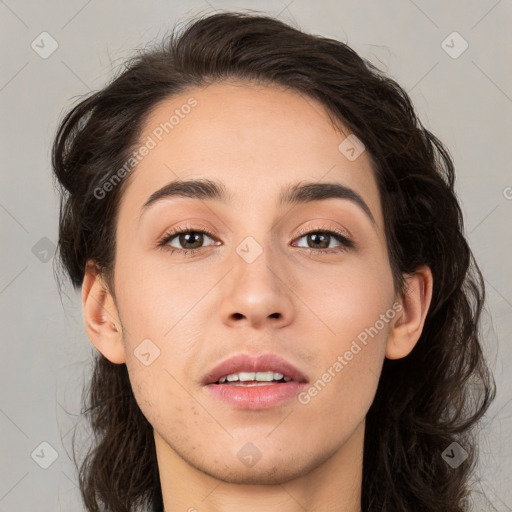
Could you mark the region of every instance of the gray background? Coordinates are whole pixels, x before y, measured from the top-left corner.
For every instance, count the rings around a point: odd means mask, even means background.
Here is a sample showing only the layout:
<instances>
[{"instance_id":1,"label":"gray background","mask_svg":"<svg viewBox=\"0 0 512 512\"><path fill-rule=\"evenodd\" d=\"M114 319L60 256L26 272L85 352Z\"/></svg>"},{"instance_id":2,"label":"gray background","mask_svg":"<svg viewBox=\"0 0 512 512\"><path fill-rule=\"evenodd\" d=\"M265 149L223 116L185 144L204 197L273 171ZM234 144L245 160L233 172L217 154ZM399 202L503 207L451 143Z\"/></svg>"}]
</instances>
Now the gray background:
<instances>
[{"instance_id":1,"label":"gray background","mask_svg":"<svg viewBox=\"0 0 512 512\"><path fill-rule=\"evenodd\" d=\"M137 48L165 34L168 29L191 14L212 12L216 9L249 9L265 11L307 31L345 41L403 85L411 96L421 119L450 149L457 171L457 191L464 211L466 233L487 281L488 299L483 328L486 350L498 384L498 395L484 423L479 448L479 483L475 484L474 502L479 503L478 493L484 490L498 511L512 510L511 378L506 373L512 362L512 279L510 271L512 201L511 144L512 124L512 76L510 64L512 45L512 4L505 0L469 0L308 1L304 0L242 1L133 1L65 0L30 1L0 0L2 64L0 76L1 132L0 216L1 234L0 301L2 337L0 416L0 512L51 511L82 511L70 449L73 425L79 421L78 439L88 431L79 418L81 389L89 373L93 347L84 332L80 295L67 288L61 302L53 275L52 256L57 237L58 202L52 187L49 148L59 120L77 96L100 89L112 75L112 71ZM37 37L46 30L57 41L58 49L45 59L30 46L34 39L41 53L51 48L48 36ZM469 46L461 55L465 39Z\"/></svg>"}]
</instances>

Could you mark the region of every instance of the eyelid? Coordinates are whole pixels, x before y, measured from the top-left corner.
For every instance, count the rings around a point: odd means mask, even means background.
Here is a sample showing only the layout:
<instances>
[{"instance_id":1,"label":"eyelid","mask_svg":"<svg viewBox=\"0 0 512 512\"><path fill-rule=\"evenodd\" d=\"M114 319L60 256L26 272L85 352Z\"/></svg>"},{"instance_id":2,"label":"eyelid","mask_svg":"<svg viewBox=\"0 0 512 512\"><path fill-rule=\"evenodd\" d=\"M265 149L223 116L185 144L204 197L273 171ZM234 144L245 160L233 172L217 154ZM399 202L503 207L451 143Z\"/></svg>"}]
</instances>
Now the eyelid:
<instances>
[{"instance_id":1,"label":"eyelid","mask_svg":"<svg viewBox=\"0 0 512 512\"><path fill-rule=\"evenodd\" d=\"M173 238L178 235L182 233L191 231L194 232L203 232L211 238L213 239L216 238L211 229L205 226L201 225L197 225L193 226L189 224L185 224L187 225L180 226L166 230L162 235L158 238L157 243L158 246L162 245L171 237Z\"/></svg>"},{"instance_id":2,"label":"eyelid","mask_svg":"<svg viewBox=\"0 0 512 512\"><path fill-rule=\"evenodd\" d=\"M327 231L334 232L342 236L348 240L352 241L352 236L348 230L326 225L315 226L316 225L312 227L301 228L298 232L296 236L302 236L309 233L314 232L325 230Z\"/></svg>"}]
</instances>

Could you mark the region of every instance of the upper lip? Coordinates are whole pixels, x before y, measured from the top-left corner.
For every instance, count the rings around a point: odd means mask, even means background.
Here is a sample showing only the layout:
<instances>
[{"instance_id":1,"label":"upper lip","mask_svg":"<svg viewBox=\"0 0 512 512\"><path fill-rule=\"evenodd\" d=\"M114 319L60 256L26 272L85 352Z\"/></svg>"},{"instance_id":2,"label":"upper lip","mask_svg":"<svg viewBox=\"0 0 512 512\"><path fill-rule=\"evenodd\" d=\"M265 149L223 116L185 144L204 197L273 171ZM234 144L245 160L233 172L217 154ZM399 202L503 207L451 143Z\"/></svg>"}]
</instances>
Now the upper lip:
<instances>
[{"instance_id":1,"label":"upper lip","mask_svg":"<svg viewBox=\"0 0 512 512\"><path fill-rule=\"evenodd\" d=\"M241 353L228 358L223 361L212 369L204 376L202 381L203 385L215 383L224 376L241 372L258 372L271 371L283 374L286 377L290 377L293 381L302 382L308 382L307 377L298 369L289 362L280 356L270 353L262 354L257 357Z\"/></svg>"}]
</instances>

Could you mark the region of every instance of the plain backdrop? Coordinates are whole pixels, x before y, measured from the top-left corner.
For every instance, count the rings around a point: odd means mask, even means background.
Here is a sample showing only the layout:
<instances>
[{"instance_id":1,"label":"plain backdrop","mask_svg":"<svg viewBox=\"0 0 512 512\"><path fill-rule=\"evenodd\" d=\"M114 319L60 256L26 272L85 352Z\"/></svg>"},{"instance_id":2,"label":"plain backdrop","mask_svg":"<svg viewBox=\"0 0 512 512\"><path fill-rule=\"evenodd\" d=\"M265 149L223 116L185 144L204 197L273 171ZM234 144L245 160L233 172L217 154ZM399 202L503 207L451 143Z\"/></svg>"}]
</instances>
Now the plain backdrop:
<instances>
[{"instance_id":1,"label":"plain backdrop","mask_svg":"<svg viewBox=\"0 0 512 512\"><path fill-rule=\"evenodd\" d=\"M488 301L483 326L485 346L498 386L498 395L487 415L479 446L479 481L475 486L475 510L480 511L478 493L484 490L498 511L512 510L511 376L512 292L511 260L512 180L512 72L510 67L512 46L512 4L506 0L396 0L374 1L340 0L194 1L0 0L1 71L0 76L1 133L0 210L1 242L0 292L2 356L0 360L0 512L57 511L82 511L70 449L73 427L78 423L77 436L88 433L80 420L80 400L83 383L89 376L93 347L85 333L79 293L68 286L60 299L52 268L58 222L58 197L51 184L50 145L59 120L80 96L104 87L115 69L138 48L165 35L176 22L218 9L255 10L271 14L306 31L342 40L391 76L409 92L423 123L449 147L457 172L456 188L464 213L466 234L486 279Z\"/></svg>"}]
</instances>

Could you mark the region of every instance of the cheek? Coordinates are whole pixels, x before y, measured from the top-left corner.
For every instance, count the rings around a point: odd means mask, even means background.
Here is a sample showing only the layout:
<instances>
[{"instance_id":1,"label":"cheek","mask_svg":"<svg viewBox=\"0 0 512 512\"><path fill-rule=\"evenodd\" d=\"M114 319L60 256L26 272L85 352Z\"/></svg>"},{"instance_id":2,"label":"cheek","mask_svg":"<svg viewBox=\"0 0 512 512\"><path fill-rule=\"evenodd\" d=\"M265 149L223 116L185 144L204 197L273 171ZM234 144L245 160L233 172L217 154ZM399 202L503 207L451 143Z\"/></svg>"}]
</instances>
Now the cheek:
<instances>
[{"instance_id":1,"label":"cheek","mask_svg":"<svg viewBox=\"0 0 512 512\"><path fill-rule=\"evenodd\" d=\"M325 414L333 415L334 429L341 418L358 418L362 420L372 402L376 390L385 353L386 342L393 319L397 314L393 306L394 293L391 273L390 269L374 267L370 265L354 265L349 273L341 270L317 281L322 292L307 292L304 288L301 296L306 297L311 311L319 312L315 321L316 329L315 344L318 350L320 364L316 369L315 379L299 401L305 405L310 404L315 411L315 415ZM332 282L340 283L333 287Z\"/></svg>"},{"instance_id":2,"label":"cheek","mask_svg":"<svg viewBox=\"0 0 512 512\"><path fill-rule=\"evenodd\" d=\"M119 290L119 308L123 315L123 321L131 338L153 337L164 340L169 338L189 320L189 316L194 316L194 310L209 289L215 285L215 276L202 273L199 279L197 270L181 265L171 265L163 256L159 258L139 257L134 264L127 258L117 264L116 273L116 290Z\"/></svg>"},{"instance_id":3,"label":"cheek","mask_svg":"<svg viewBox=\"0 0 512 512\"><path fill-rule=\"evenodd\" d=\"M359 335L364 338L365 329L370 328L378 322L378 330L383 331L388 327L389 321L384 325L378 320L392 307L394 298L393 281L390 268L381 261L355 258L347 259L346 264L326 266L312 276L310 272L305 273L307 278L298 277L295 281L294 291L304 305L304 317L309 317L315 324L318 334L339 351L345 344ZM386 331L380 337L385 337Z\"/></svg>"},{"instance_id":4,"label":"cheek","mask_svg":"<svg viewBox=\"0 0 512 512\"><path fill-rule=\"evenodd\" d=\"M136 358L130 358L126 363L129 374L131 386L137 403L141 411L146 418L153 426L166 424L170 421L173 421L173 426L178 428L184 419L183 410L183 399L172 372L166 371L165 367L160 358L156 359L150 366L145 366ZM173 430L169 430L169 434L172 434Z\"/></svg>"},{"instance_id":5,"label":"cheek","mask_svg":"<svg viewBox=\"0 0 512 512\"><path fill-rule=\"evenodd\" d=\"M362 331L367 338L364 342L360 341L363 337L340 336L336 342L323 349L322 361L308 387L297 397L303 409L302 420L313 428L320 430L327 436L331 436L342 441L365 417L373 401L378 384L385 353L385 343L388 327L386 327L372 337L366 331Z\"/></svg>"}]
</instances>

